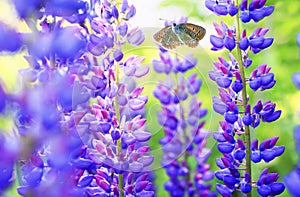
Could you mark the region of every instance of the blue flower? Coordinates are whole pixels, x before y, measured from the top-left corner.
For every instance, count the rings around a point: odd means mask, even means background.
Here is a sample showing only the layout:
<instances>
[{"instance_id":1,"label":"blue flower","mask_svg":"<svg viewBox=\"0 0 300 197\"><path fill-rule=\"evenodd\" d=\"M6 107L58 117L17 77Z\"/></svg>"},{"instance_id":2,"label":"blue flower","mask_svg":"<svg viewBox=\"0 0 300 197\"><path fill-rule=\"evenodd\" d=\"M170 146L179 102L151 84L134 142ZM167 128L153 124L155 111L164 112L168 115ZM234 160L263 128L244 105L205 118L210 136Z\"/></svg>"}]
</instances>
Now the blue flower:
<instances>
[{"instance_id":1,"label":"blue flower","mask_svg":"<svg viewBox=\"0 0 300 197\"><path fill-rule=\"evenodd\" d=\"M290 193L294 196L298 196L300 195L300 191L298 187L298 186L300 183L300 163L299 160L297 165L289 174L285 175L283 179ZM298 124L294 129L295 148L296 148L297 153L300 154L300 127ZM300 74L299 72L297 72L293 74L292 79L295 85L299 90L300 88L300 82L299 78ZM297 43L299 40L299 33L297 36Z\"/></svg>"},{"instance_id":2,"label":"blue flower","mask_svg":"<svg viewBox=\"0 0 300 197\"><path fill-rule=\"evenodd\" d=\"M229 1L210 0L206 0L205 2L205 6L210 10L218 15L224 15L224 16L228 14L231 16L233 16L237 14L238 13L238 9L236 5L235 7L234 1L231 0Z\"/></svg>"},{"instance_id":3,"label":"blue flower","mask_svg":"<svg viewBox=\"0 0 300 197\"><path fill-rule=\"evenodd\" d=\"M296 41L299 48L300 45L300 33L298 33L296 37Z\"/></svg>"},{"instance_id":4,"label":"blue flower","mask_svg":"<svg viewBox=\"0 0 300 197\"><path fill-rule=\"evenodd\" d=\"M66 16L71 16L77 14L86 12L88 8L88 6L87 2L80 0L50 0L52 1L48 1L45 5L45 14L49 15L65 17Z\"/></svg>"},{"instance_id":5,"label":"blue flower","mask_svg":"<svg viewBox=\"0 0 300 197\"><path fill-rule=\"evenodd\" d=\"M218 15L229 15L233 16L239 12L240 19L236 18L236 23L233 28L229 28L225 23L221 21L220 25L213 23L218 36L211 35L210 41L213 46L211 50L216 51L225 48L231 52L237 43L237 59L230 53L230 61L226 61L223 57L219 57L219 62L214 62L215 69L209 72L209 77L218 85L219 97L213 96L213 109L224 117L224 121L220 121L220 127L219 132L214 133L214 138L218 143L217 148L224 156L217 159L216 163L221 170L215 173L216 177L224 183L222 184L216 184L216 190L223 196L231 196L233 192L238 190L245 194L251 195L253 184L251 172L251 162L257 163L261 161L270 162L275 158L283 154L285 149L284 146L275 146L278 137L267 139L261 142L258 148L258 140L254 139L250 144L251 134L249 126L255 128L262 122L272 122L278 119L281 114L281 110L276 110L276 105L270 101L263 102L259 100L251 109L250 98L245 86L249 86L253 91L270 89L274 87L276 81L273 73L269 73L271 68L264 64L259 66L252 71L250 77L247 77L244 69L249 67L253 63L248 54L250 50L254 55L272 45L274 38L265 38L268 28L256 28L250 36L246 36L246 29L241 29L240 21L246 23L253 19L256 23L269 15L274 11L274 6L265 6L266 0L252 0L248 6L248 0L244 0L238 5L240 9L234 8L235 4L231 1L221 1L205 0L206 7ZM284 185L278 182L274 179L269 183L260 183L265 181L265 176L257 182L258 193L262 196L279 195L284 191ZM239 170L240 165L246 166L246 170ZM242 178L240 172L244 173ZM241 135L246 137L239 138ZM250 158L252 161L246 161Z\"/></svg>"},{"instance_id":6,"label":"blue flower","mask_svg":"<svg viewBox=\"0 0 300 197\"><path fill-rule=\"evenodd\" d=\"M266 0L252 0L250 4L248 6L248 0L242 0L241 4L240 5L241 12L240 17L241 21L245 23L249 22L251 19L256 22L257 22L268 16L272 14L274 10L274 6L265 6Z\"/></svg>"},{"instance_id":7,"label":"blue flower","mask_svg":"<svg viewBox=\"0 0 300 197\"><path fill-rule=\"evenodd\" d=\"M159 81L152 94L160 101L162 110L157 113L159 124L163 126L165 136L159 140L163 151L163 159L161 163L170 179L164 185L165 190L172 196L198 195L199 196L216 196L216 193L210 191L211 186L207 181L211 180L214 174L209 170L209 166L206 162L211 152L204 149L206 139L209 135L209 132L203 129L205 123L202 119L207 114L207 110L201 107L202 103L198 101L196 97L191 97L188 110L183 107L183 103L191 96L196 95L200 90L202 84L202 80L198 78L196 73L191 74L185 79L185 73L197 65L197 59L190 54L185 55L182 60L177 57L172 57L167 50L160 48L159 60L154 59L152 63L154 70L158 73L163 73L167 75L163 81ZM197 162L195 175L192 179L191 168L186 161L186 157L195 157ZM171 75L176 75L176 82L172 79ZM183 160L180 159L182 155L185 155ZM184 17L182 20L186 20Z\"/></svg>"},{"instance_id":8,"label":"blue flower","mask_svg":"<svg viewBox=\"0 0 300 197\"><path fill-rule=\"evenodd\" d=\"M284 190L285 188L284 184L280 182L276 182L279 177L280 176L276 173L269 173L268 175L268 170L266 167L262 172L257 182L257 186L258 184L257 190L260 195L264 197L272 195L273 196L281 194Z\"/></svg>"},{"instance_id":9,"label":"blue flower","mask_svg":"<svg viewBox=\"0 0 300 197\"><path fill-rule=\"evenodd\" d=\"M213 46L212 49L213 50L215 51L220 50L225 47L226 48L231 51L232 50L235 48L236 44L235 37L234 38L235 32L235 31L229 28L228 27L222 20L221 23L220 21L221 26L216 23L214 23L214 26L217 32L218 36L211 35L210 37L210 41Z\"/></svg>"},{"instance_id":10,"label":"blue flower","mask_svg":"<svg viewBox=\"0 0 300 197\"><path fill-rule=\"evenodd\" d=\"M257 29L253 31L251 35L248 37L246 37L246 30L243 30L239 44L239 48L244 51L246 51L250 46L250 50L255 54L261 51L262 50L267 48L272 45L274 39L272 38L266 38L264 37L265 35L269 30L268 28L257 28Z\"/></svg>"},{"instance_id":11,"label":"blue flower","mask_svg":"<svg viewBox=\"0 0 300 197\"><path fill-rule=\"evenodd\" d=\"M300 171L298 166L296 169L292 170L289 174L285 175L284 180L285 183L287 188L288 188L289 192L294 196L299 196L300 194L299 186L300 182Z\"/></svg>"},{"instance_id":12,"label":"blue flower","mask_svg":"<svg viewBox=\"0 0 300 197\"><path fill-rule=\"evenodd\" d=\"M270 89L275 85L276 81L274 78L274 74L269 72L271 68L264 64L259 66L255 69L252 72L249 79L249 87L255 91L260 90L264 91L262 90Z\"/></svg>"},{"instance_id":13,"label":"blue flower","mask_svg":"<svg viewBox=\"0 0 300 197\"><path fill-rule=\"evenodd\" d=\"M292 77L293 82L298 89L300 89L300 73L298 72L296 73L294 73Z\"/></svg>"},{"instance_id":14,"label":"blue flower","mask_svg":"<svg viewBox=\"0 0 300 197\"><path fill-rule=\"evenodd\" d=\"M22 47L23 43L23 39L20 33L17 33L14 29L10 28L6 25L1 22L0 23L0 52L6 51L11 52L16 52Z\"/></svg>"},{"instance_id":15,"label":"blue flower","mask_svg":"<svg viewBox=\"0 0 300 197\"><path fill-rule=\"evenodd\" d=\"M7 100L6 96L7 97L3 87L1 83L0 86L0 99L1 97L0 102L0 115L5 109Z\"/></svg>"},{"instance_id":16,"label":"blue flower","mask_svg":"<svg viewBox=\"0 0 300 197\"><path fill-rule=\"evenodd\" d=\"M32 16L30 15L38 14L38 11L44 6L45 2L43 1L35 0L31 0L26 2L21 0L14 0L12 1L20 18L24 18Z\"/></svg>"}]
</instances>

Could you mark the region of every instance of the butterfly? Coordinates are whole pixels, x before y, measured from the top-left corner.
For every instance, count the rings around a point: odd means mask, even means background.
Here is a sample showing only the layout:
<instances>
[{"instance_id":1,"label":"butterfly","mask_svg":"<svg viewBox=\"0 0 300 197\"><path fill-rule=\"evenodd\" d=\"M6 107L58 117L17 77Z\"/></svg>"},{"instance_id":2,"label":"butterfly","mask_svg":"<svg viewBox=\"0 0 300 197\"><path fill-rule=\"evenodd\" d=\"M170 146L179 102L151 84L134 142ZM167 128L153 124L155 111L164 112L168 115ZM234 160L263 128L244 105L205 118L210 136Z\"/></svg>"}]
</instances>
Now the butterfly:
<instances>
[{"instance_id":1,"label":"butterfly","mask_svg":"<svg viewBox=\"0 0 300 197\"><path fill-rule=\"evenodd\" d=\"M198 46L199 42L205 35L206 31L203 27L194 24L188 23L184 23L180 24L172 23L174 24L165 27L153 35L154 40L162 44L163 47L169 49L175 49L177 46L184 45L184 44L190 47L194 47Z\"/></svg>"}]
</instances>

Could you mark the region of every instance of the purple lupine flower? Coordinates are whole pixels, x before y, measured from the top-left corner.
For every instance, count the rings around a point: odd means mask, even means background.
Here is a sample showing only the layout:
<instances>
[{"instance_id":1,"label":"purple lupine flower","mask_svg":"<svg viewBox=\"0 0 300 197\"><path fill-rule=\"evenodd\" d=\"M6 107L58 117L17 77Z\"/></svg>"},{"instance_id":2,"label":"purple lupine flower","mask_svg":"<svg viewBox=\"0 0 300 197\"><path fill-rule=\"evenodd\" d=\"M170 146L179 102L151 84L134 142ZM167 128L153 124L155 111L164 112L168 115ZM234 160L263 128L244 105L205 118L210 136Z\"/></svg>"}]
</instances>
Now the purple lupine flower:
<instances>
[{"instance_id":1,"label":"purple lupine flower","mask_svg":"<svg viewBox=\"0 0 300 197\"><path fill-rule=\"evenodd\" d=\"M0 137L0 150L2 154L1 153L0 160L1 160L0 167L0 194L2 195L5 191L7 189L12 186L15 178L14 177L14 164L17 160L20 155L20 152L22 144L19 139L12 137L5 137L1 132Z\"/></svg>"},{"instance_id":2,"label":"purple lupine flower","mask_svg":"<svg viewBox=\"0 0 300 197\"><path fill-rule=\"evenodd\" d=\"M149 67L141 65L145 58L132 55L125 59L121 47L126 41L135 46L140 45L144 40L144 35L139 28L128 29L127 20L134 16L136 11L134 5L129 5L126 0L122 4L121 11L114 5L106 1L98 4L103 11L96 10L97 16L93 18L91 22L94 33L90 36L87 50L95 56L104 56L100 66L97 62L94 69L95 73L94 80L90 87L94 91L97 102L93 104L92 111L86 114L83 118L82 125L89 119L89 128L93 128L93 134L98 137L92 140L92 147L88 147L88 155L106 172L100 174L96 181L98 185L102 188L101 193L108 195L129 195L140 196L144 195L153 196L154 194L152 185L144 172L149 170L154 158L148 154L150 148L144 144L150 139L151 135L147 130L145 123L146 119L141 116L145 105L148 101L148 97L142 94L144 88L136 86L134 82L134 78L141 78L149 72ZM120 74L116 72L116 65L125 74L124 79L117 79ZM145 178L131 178L139 175ZM126 17L119 20L121 14ZM97 189L93 184L88 185ZM111 176L117 177L110 180ZM114 47L118 49L110 51ZM122 179L123 183L119 181Z\"/></svg>"},{"instance_id":3,"label":"purple lupine flower","mask_svg":"<svg viewBox=\"0 0 300 197\"><path fill-rule=\"evenodd\" d=\"M4 23L0 22L0 44L0 52L6 51L13 52L17 52L21 47L23 43L23 40L21 34L10 28L6 25Z\"/></svg>"},{"instance_id":4,"label":"purple lupine flower","mask_svg":"<svg viewBox=\"0 0 300 197\"><path fill-rule=\"evenodd\" d=\"M294 73L292 77L293 82L295 86L299 89L300 89L300 73L298 72L296 73Z\"/></svg>"},{"instance_id":5,"label":"purple lupine flower","mask_svg":"<svg viewBox=\"0 0 300 197\"><path fill-rule=\"evenodd\" d=\"M16 131L22 138L23 142L6 137L0 136L1 143L0 148L2 152L0 166L1 177L0 195L14 183L14 164L17 163L19 184L16 191L22 196L73 196L77 197L94 196L154 196L155 189L152 183L153 178L149 172L154 158L149 153L150 147L145 144L151 136L146 127L146 120L143 116L148 97L142 93L144 88L136 85L133 78L144 77L149 71L149 66L141 66L144 58L132 55L126 59L121 47L127 42L135 46L140 45L144 40L144 35L139 28L129 28L128 22L136 13L135 7L124 0L121 9L107 1L100 1L89 4L85 1L75 0L30 1L26 3L18 0L12 0L20 18L25 20L33 32L21 34L1 23L0 27L1 51L17 52L23 45L29 55L25 57L30 67L19 70L23 85L21 91L17 94L8 93L1 84L0 89L0 113L11 113L8 109L13 109L14 120ZM196 89L199 82L191 78L190 82ZM120 72L124 72L126 79L119 79ZM85 23L89 23L93 33L86 27ZM62 24L65 19L73 25Z\"/></svg>"},{"instance_id":6,"label":"purple lupine flower","mask_svg":"<svg viewBox=\"0 0 300 197\"><path fill-rule=\"evenodd\" d=\"M233 16L237 14L238 13L238 9L237 7L232 0L228 1L218 0L205 0L205 6L210 10L218 15L225 15L230 14L228 15Z\"/></svg>"},{"instance_id":7,"label":"purple lupine flower","mask_svg":"<svg viewBox=\"0 0 300 197\"><path fill-rule=\"evenodd\" d=\"M216 196L216 193L210 191L211 186L207 181L213 180L214 173L209 170L210 166L206 162L212 152L205 148L206 140L210 133L203 128L205 123L202 119L206 114L207 110L201 107L202 103L198 101L194 95L199 93L202 82L197 76L197 74L192 74L185 78L185 73L193 68L197 64L197 60L191 54L187 54L183 59L179 59L177 56L173 58L167 50L160 48L159 59L154 59L152 63L154 70L158 73L164 73L168 75L164 80L159 82L153 92L154 96L162 103L162 110L157 112L159 124L163 126L165 134L164 138L159 139L164 154L161 164L165 169L169 179L164 185L165 190L169 192L170 196ZM189 157L195 157L197 162L195 175L192 179L191 168L186 160ZM189 100L190 104L188 110L183 107L183 103ZM177 81L176 84L171 76L176 75ZM181 155L184 159L180 159ZM181 20L187 20L185 18Z\"/></svg>"},{"instance_id":8,"label":"purple lupine flower","mask_svg":"<svg viewBox=\"0 0 300 197\"><path fill-rule=\"evenodd\" d=\"M271 68L266 65L261 65L252 71L249 81L249 87L255 91L259 89L262 90L268 89L272 88L275 84L276 82L274 79L274 74L269 72Z\"/></svg>"},{"instance_id":9,"label":"purple lupine flower","mask_svg":"<svg viewBox=\"0 0 300 197\"><path fill-rule=\"evenodd\" d=\"M37 19L41 19L44 16L48 16L50 15L63 17L72 23L83 22L87 15L88 3L84 1L80 0L57 0L45 1L31 0L27 2L25 2L21 0L11 0L20 18L23 19L33 17Z\"/></svg>"},{"instance_id":10,"label":"purple lupine flower","mask_svg":"<svg viewBox=\"0 0 300 197\"><path fill-rule=\"evenodd\" d=\"M141 30L137 29L135 29L131 30L129 33L128 31L127 39L130 44L135 45L139 45L143 42L145 38L143 32Z\"/></svg>"},{"instance_id":11,"label":"purple lupine flower","mask_svg":"<svg viewBox=\"0 0 300 197\"><path fill-rule=\"evenodd\" d=\"M255 54L261 51L262 50L267 48L272 45L274 39L272 38L265 38L265 34L270 30L267 28L256 28L248 38L246 35L246 30L243 30L242 34L241 35L241 39L239 43L239 46L241 50L246 51L250 46L250 50Z\"/></svg>"},{"instance_id":12,"label":"purple lupine flower","mask_svg":"<svg viewBox=\"0 0 300 197\"><path fill-rule=\"evenodd\" d=\"M236 45L235 36L235 29L230 29L222 20L219 26L217 23L214 23L214 26L218 36L212 35L210 37L210 41L212 44L213 45L212 50L216 51L219 50L220 50L225 47L226 48L231 51L232 50L234 49Z\"/></svg>"},{"instance_id":13,"label":"purple lupine flower","mask_svg":"<svg viewBox=\"0 0 300 197\"><path fill-rule=\"evenodd\" d=\"M251 142L251 160L255 163L257 163L264 159L265 162L269 162L271 161L276 157L281 156L279 155L283 154L285 147L283 146L275 146L276 143L278 139L278 137L274 137L269 139L268 139L261 142L261 143L258 148L258 140L256 139Z\"/></svg>"},{"instance_id":14,"label":"purple lupine flower","mask_svg":"<svg viewBox=\"0 0 300 197\"><path fill-rule=\"evenodd\" d=\"M237 11L241 13L236 15L235 27L230 27L221 21L220 25L213 23L218 36L211 35L210 39L213 51L225 48L230 51L236 48L238 56L236 57L230 53L230 61L226 61L224 58L220 57L218 62L214 62L214 70L209 72L209 77L217 84L219 92L219 97L213 97L213 109L224 117L224 121L220 121L220 128L218 132L214 133L214 138L218 143L217 148L224 155L216 160L217 166L222 169L214 174L216 177L224 183L222 184L216 184L216 190L223 196L231 196L234 192L238 190L250 197L253 184L251 170L251 162L256 163L261 161L270 162L277 157L283 154L285 146L276 146L279 137L274 137L264 140L259 144L257 139L250 140L250 127L256 128L262 122L272 122L277 120L281 114L281 110L276 110L276 104L270 101L264 102L260 100L251 105L249 101L251 100L245 90L247 85L254 91L258 90L262 91L273 88L276 82L274 74L270 72L271 67L263 64L252 70L250 76L246 78L244 68L249 68L253 63L248 54L250 50L254 55L269 47L273 42L273 38L264 37L269 30L268 28L256 28L249 37L245 30L240 29L240 21L246 23L252 19L257 22L270 15L274 11L274 6L265 6L266 0L253 0L248 4L248 0L242 0L241 4L237 6L241 9ZM281 194L284 190L284 183L277 182L278 174L270 180L273 174L269 175L264 170L256 185L258 193L262 196L273 196ZM231 1L212 1L206 0L206 7L218 15L231 15L228 10ZM240 166L246 166L246 170L240 170ZM241 135L246 137L239 138Z\"/></svg>"},{"instance_id":15,"label":"purple lupine flower","mask_svg":"<svg viewBox=\"0 0 300 197\"><path fill-rule=\"evenodd\" d=\"M6 106L7 98L6 98L7 96L4 89L3 85L0 83L0 99L1 97L0 102L0 114L4 111Z\"/></svg>"},{"instance_id":16,"label":"purple lupine flower","mask_svg":"<svg viewBox=\"0 0 300 197\"><path fill-rule=\"evenodd\" d=\"M79 0L51 0L45 4L45 14L55 16L59 16L63 17L77 15L75 14L80 14L86 12L88 8L88 3L84 1Z\"/></svg>"},{"instance_id":17,"label":"purple lupine flower","mask_svg":"<svg viewBox=\"0 0 300 197\"><path fill-rule=\"evenodd\" d=\"M300 45L300 34L298 33L296 37L296 41L298 46Z\"/></svg>"},{"instance_id":18,"label":"purple lupine flower","mask_svg":"<svg viewBox=\"0 0 300 197\"><path fill-rule=\"evenodd\" d=\"M280 176L276 173L269 173L268 175L268 170L267 168L263 170L257 182L258 189L257 190L260 195L264 197L267 196L275 196L280 194L284 191L285 187L283 183L277 182L276 182L279 177Z\"/></svg>"},{"instance_id":19,"label":"purple lupine flower","mask_svg":"<svg viewBox=\"0 0 300 197\"><path fill-rule=\"evenodd\" d=\"M12 4L13 3L18 14L20 18L26 18L31 16L32 15L38 15L39 10L43 7L45 2L44 1L32 0L28 1L30 2L25 2L21 0L12 0Z\"/></svg>"},{"instance_id":20,"label":"purple lupine flower","mask_svg":"<svg viewBox=\"0 0 300 197\"><path fill-rule=\"evenodd\" d=\"M287 188L291 195L295 196L295 197L300 195L300 192L298 186L300 183L300 164L298 161L298 163L294 169L288 174L283 177L285 178L283 178ZM298 124L294 129L294 132L295 146L297 152L299 156L300 154L300 127ZM297 72L293 74L292 79L295 86L299 89L300 89L300 73L298 72ZM299 47L299 33L296 38L296 40Z\"/></svg>"},{"instance_id":21,"label":"purple lupine flower","mask_svg":"<svg viewBox=\"0 0 300 197\"><path fill-rule=\"evenodd\" d=\"M248 4L248 0L242 0L241 4L240 5L241 15L240 13L240 18L243 23L247 23L248 22L252 19L253 21L257 22L268 16L272 14L274 10L274 6L265 6L266 0L253 0Z\"/></svg>"},{"instance_id":22,"label":"purple lupine flower","mask_svg":"<svg viewBox=\"0 0 300 197\"><path fill-rule=\"evenodd\" d=\"M73 60L81 56L85 49L87 42L86 38L83 34L80 27L69 27L61 28L58 23L55 29L51 33L47 32L40 32L38 35L34 34L27 35L28 41L24 43L27 47L30 55L37 59L49 58L53 56L56 56L62 60L60 61ZM44 30L47 31L48 26L43 26Z\"/></svg>"}]
</instances>

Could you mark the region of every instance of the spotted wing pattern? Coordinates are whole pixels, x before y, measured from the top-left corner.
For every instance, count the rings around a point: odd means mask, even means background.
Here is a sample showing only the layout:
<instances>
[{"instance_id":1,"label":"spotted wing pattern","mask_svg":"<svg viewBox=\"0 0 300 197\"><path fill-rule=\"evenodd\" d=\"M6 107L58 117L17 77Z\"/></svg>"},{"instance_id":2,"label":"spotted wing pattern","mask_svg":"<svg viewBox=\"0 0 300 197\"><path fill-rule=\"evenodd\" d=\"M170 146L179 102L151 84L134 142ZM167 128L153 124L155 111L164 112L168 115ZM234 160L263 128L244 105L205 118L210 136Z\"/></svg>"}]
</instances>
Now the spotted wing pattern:
<instances>
[{"instance_id":1,"label":"spotted wing pattern","mask_svg":"<svg viewBox=\"0 0 300 197\"><path fill-rule=\"evenodd\" d=\"M179 28L178 34L180 38L184 43L186 45L190 47L194 47L198 46L199 42L205 35L206 31L203 27L189 23L178 24L178 30Z\"/></svg>"},{"instance_id":2,"label":"spotted wing pattern","mask_svg":"<svg viewBox=\"0 0 300 197\"><path fill-rule=\"evenodd\" d=\"M176 47L181 45L181 40L180 42L179 38L174 31L173 31L171 26L168 26L159 31L153 36L154 40L162 44L163 47L168 49L172 49L176 48Z\"/></svg>"}]
</instances>

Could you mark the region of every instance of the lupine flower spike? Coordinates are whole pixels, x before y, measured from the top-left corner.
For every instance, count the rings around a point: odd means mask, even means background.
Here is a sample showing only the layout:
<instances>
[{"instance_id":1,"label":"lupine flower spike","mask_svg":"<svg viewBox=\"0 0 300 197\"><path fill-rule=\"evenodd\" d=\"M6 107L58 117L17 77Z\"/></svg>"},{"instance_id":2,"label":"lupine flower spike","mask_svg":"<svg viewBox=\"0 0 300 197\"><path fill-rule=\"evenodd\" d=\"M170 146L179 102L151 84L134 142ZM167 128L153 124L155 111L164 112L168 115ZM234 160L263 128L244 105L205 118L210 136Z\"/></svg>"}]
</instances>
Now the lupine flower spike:
<instances>
[{"instance_id":1,"label":"lupine flower spike","mask_svg":"<svg viewBox=\"0 0 300 197\"><path fill-rule=\"evenodd\" d=\"M14 135L22 137L7 137L1 134L0 139L1 160L0 165L0 196L6 190L13 185L16 174L19 181L18 192L21 196L40 196L51 197L64 196L68 197L107 196L154 196L155 189L152 183L152 177L149 171L154 158L149 153L150 147L145 144L152 136L147 130L144 115L144 107L148 100L147 96L143 95L143 87L137 86L134 80L147 74L150 68L142 65L144 58L133 55L126 58L121 46L127 43L138 47L144 40L144 33L137 27L131 27L129 21L136 13L135 7L125 0L117 3L110 1L93 1L73 0L29 1L11 0L20 19L25 21L32 32L28 33L21 33L0 22L0 52L15 53L25 49L28 55L24 56L30 67L18 71L22 77L23 89L17 94L11 94L6 91L4 85L0 84L0 114L13 113L16 131ZM13 172L16 163L17 173Z\"/></svg>"},{"instance_id":2,"label":"lupine flower spike","mask_svg":"<svg viewBox=\"0 0 300 197\"><path fill-rule=\"evenodd\" d=\"M225 118L220 123L220 130L213 135L218 144L217 148L224 155L216 160L217 165L221 170L215 173L216 178L223 182L217 183L216 188L221 196L228 197L238 191L243 193L250 197L253 188L256 188L259 196L275 196L280 194L284 191L285 187L283 183L277 181L279 175L276 173L269 173L267 168L261 172L260 178L256 181L252 180L251 163L270 162L277 157L284 153L285 146L276 146L279 137L274 137L260 141L250 137L250 128L256 128L263 122L272 122L277 120L281 114L281 110L276 109L276 104L269 100L265 101L260 100L256 101L249 97L247 90L251 89L254 91L264 91L273 88L276 82L274 74L271 71L271 67L265 64L260 65L253 69L254 63L249 57L249 53L256 54L272 45L274 39L266 36L268 28L258 28L248 35L246 29L241 29L240 22L247 23L251 21L258 22L271 14L274 10L274 6L265 6L266 0L246 0L236 1L230 0L226 1L220 0L205 0L206 7L217 15L228 15L235 18L235 26L226 25L223 21L214 24L216 35L211 35L210 39L213 51L225 49L229 51L229 58L218 57L218 61L214 62L214 70L209 72L209 77L217 84L219 92L219 96L213 97L213 109ZM252 69L250 76L246 77L244 69ZM233 54L236 50L236 56ZM251 135L255 134L251 131Z\"/></svg>"},{"instance_id":3,"label":"lupine flower spike","mask_svg":"<svg viewBox=\"0 0 300 197\"><path fill-rule=\"evenodd\" d=\"M165 136L159 140L163 151L163 158L161 164L165 169L169 179L164 185L165 190L167 190L172 197L197 196L216 196L216 193L211 191L211 185L208 181L214 178L214 173L210 170L210 165L206 163L212 151L206 148L206 139L210 133L204 129L205 122L201 119L206 115L207 110L201 107L202 104L196 97L200 90L203 81L197 76L197 72L185 77L186 73L195 67L197 63L197 59L192 54L188 54L181 59L160 47L159 59L154 59L152 63L154 70L158 73L167 75L165 79L157 84L153 93L156 98L160 101L162 110L158 112L159 122L164 131ZM193 156L196 160L195 173L192 169L195 167L189 165L186 160ZM186 22L187 18L181 21Z\"/></svg>"}]
</instances>

